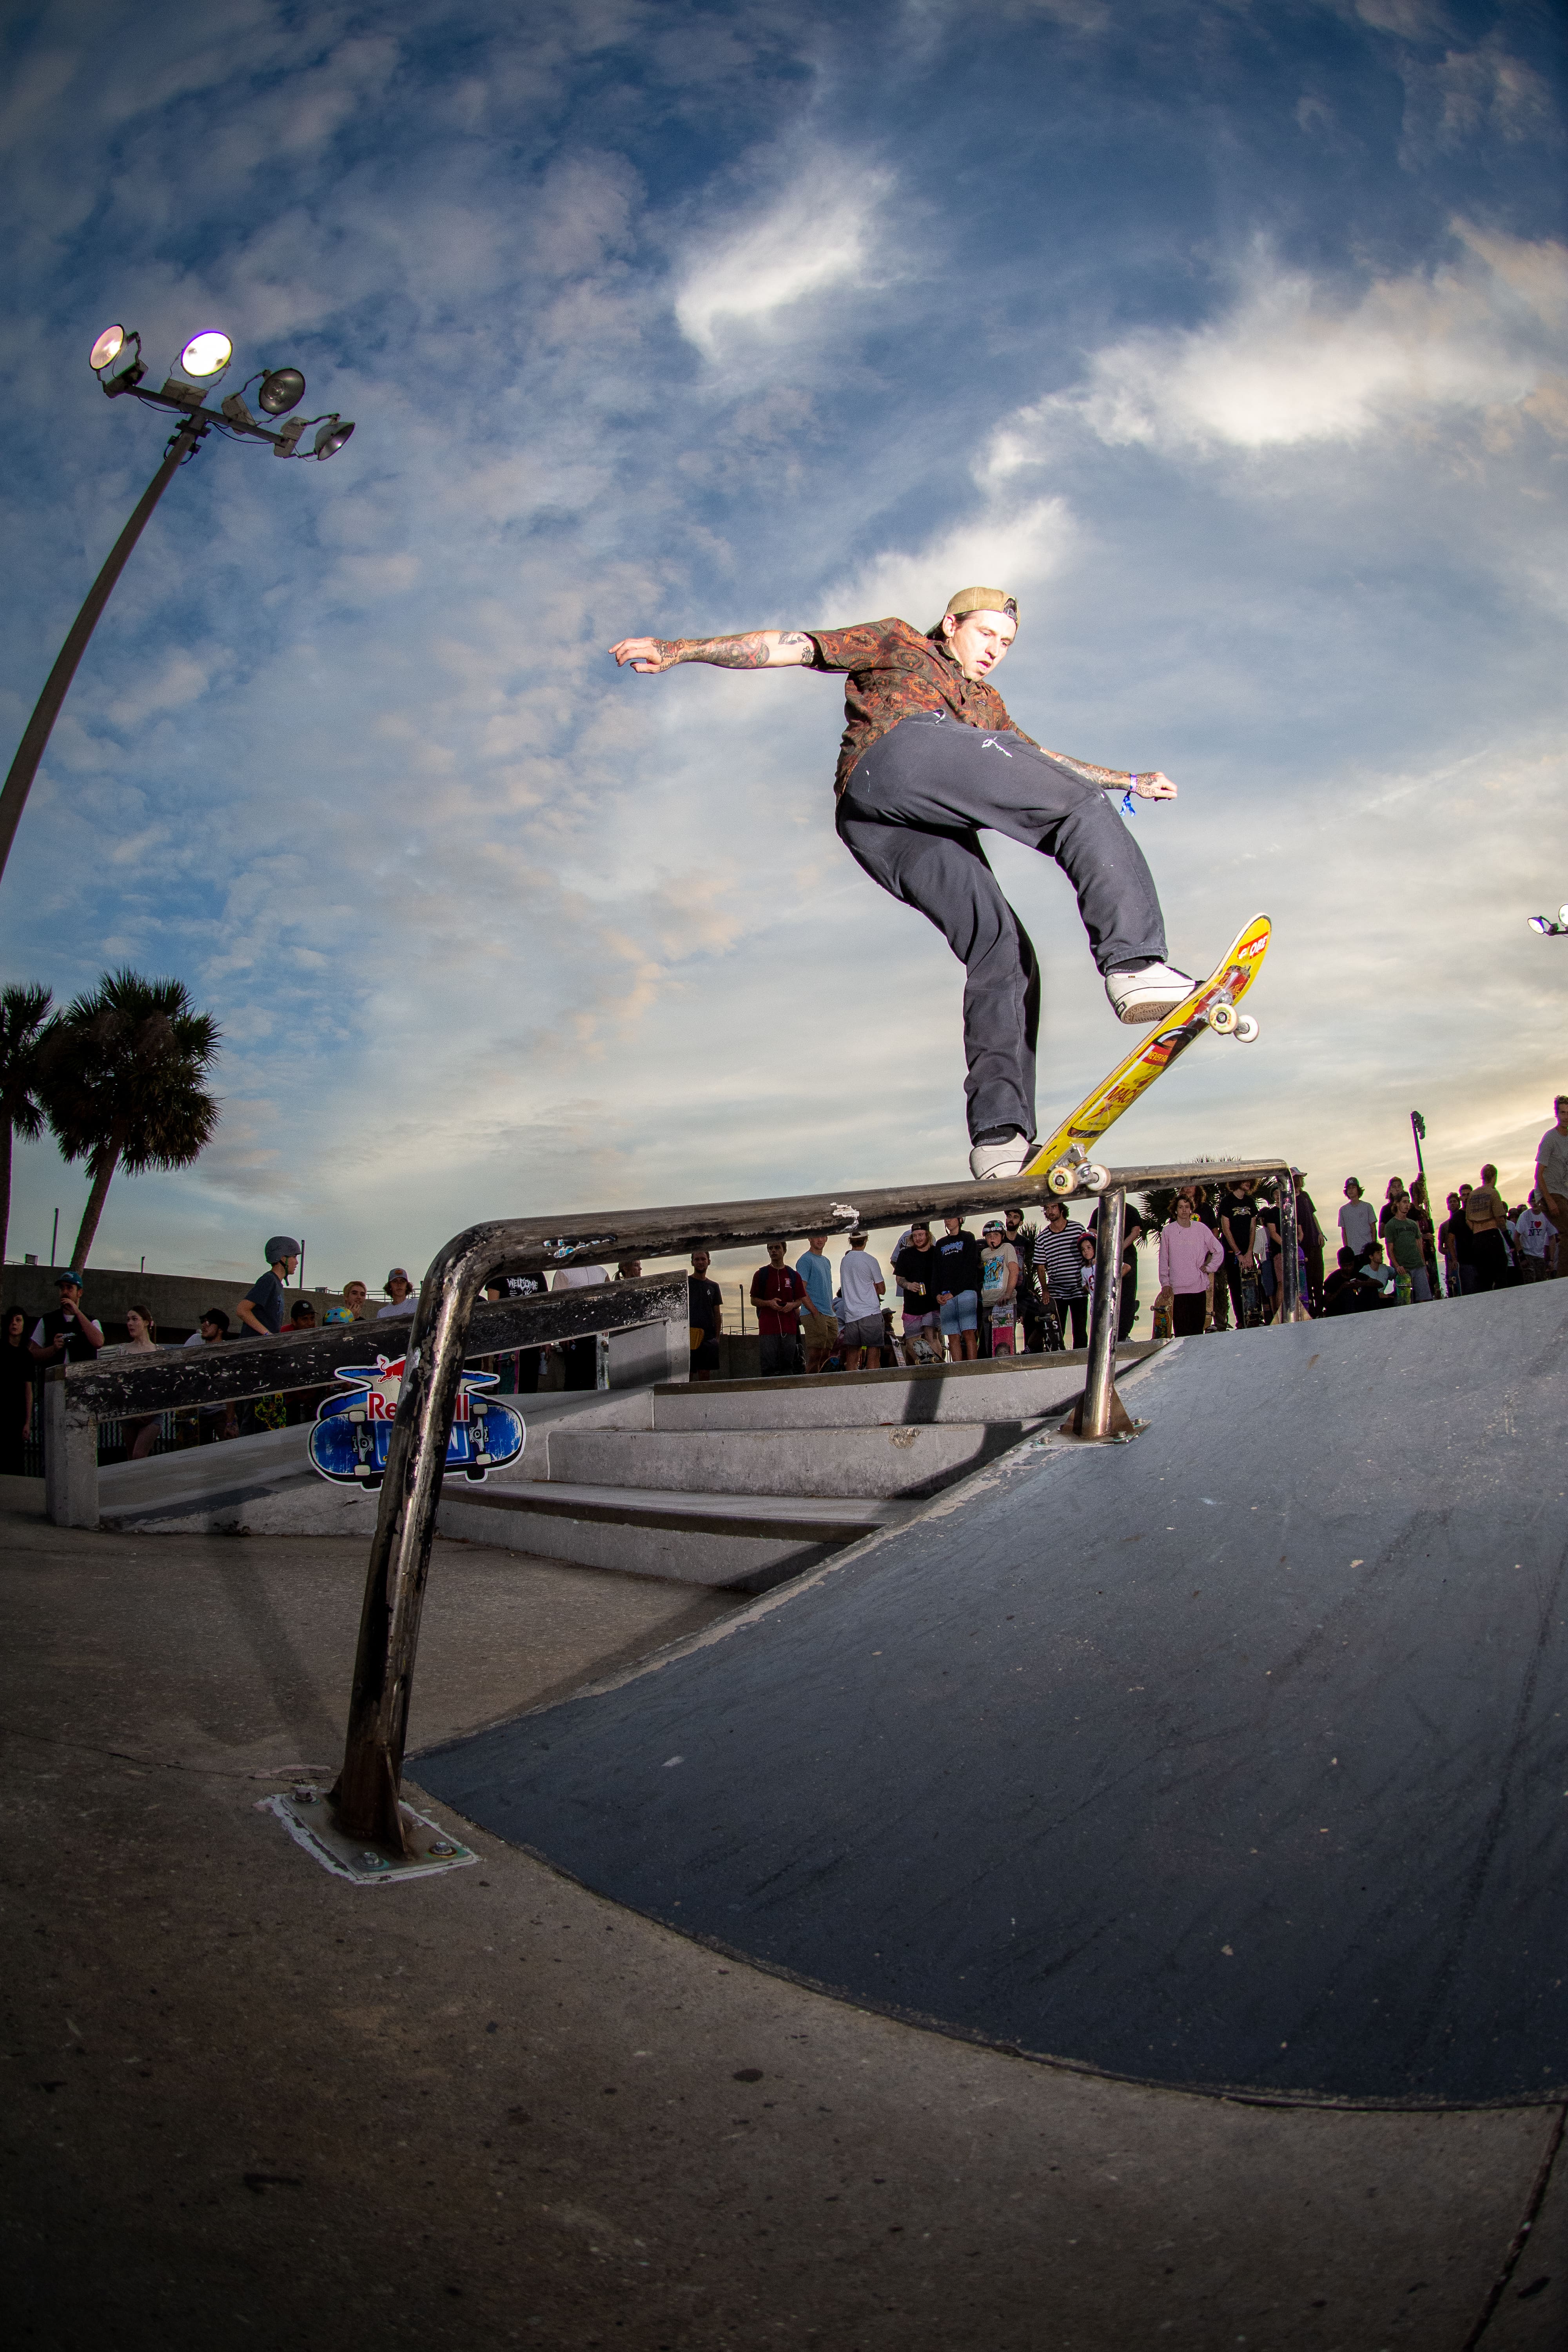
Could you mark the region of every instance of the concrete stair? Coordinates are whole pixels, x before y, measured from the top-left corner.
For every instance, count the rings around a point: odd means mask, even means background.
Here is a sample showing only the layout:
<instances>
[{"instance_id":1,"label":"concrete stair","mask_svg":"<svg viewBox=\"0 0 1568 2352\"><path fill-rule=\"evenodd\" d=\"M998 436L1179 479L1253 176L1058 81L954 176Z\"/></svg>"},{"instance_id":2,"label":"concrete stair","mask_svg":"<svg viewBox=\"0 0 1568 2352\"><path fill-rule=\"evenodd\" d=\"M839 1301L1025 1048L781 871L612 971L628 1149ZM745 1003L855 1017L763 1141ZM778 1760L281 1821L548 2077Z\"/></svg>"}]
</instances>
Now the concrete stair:
<instances>
[{"instance_id":1,"label":"concrete stair","mask_svg":"<svg viewBox=\"0 0 1568 2352\"><path fill-rule=\"evenodd\" d=\"M767 1381L657 1384L587 1394L560 1392L521 1400L529 1433L521 1460L479 1486L454 1478L446 1487L437 1523L443 1536L617 1571L756 1592L808 1570L851 1542L914 1517L946 1488L1058 1418L1082 1388L1084 1358L1076 1352L1051 1358ZM370 1534L375 1498L319 1479L305 1456L306 1432L300 1428L105 1469L99 1478L102 1525L134 1533ZM1121 1350L1119 1377L1150 1348Z\"/></svg>"},{"instance_id":2,"label":"concrete stair","mask_svg":"<svg viewBox=\"0 0 1568 2352\"><path fill-rule=\"evenodd\" d=\"M1081 1391L1084 1358L1076 1352L1051 1359L752 1381L652 1386L531 1432L522 1463L469 1492L446 1491L438 1523L445 1534L629 1572L757 1592L811 1568L847 1543L916 1515L926 1502L1058 1417Z\"/></svg>"}]
</instances>

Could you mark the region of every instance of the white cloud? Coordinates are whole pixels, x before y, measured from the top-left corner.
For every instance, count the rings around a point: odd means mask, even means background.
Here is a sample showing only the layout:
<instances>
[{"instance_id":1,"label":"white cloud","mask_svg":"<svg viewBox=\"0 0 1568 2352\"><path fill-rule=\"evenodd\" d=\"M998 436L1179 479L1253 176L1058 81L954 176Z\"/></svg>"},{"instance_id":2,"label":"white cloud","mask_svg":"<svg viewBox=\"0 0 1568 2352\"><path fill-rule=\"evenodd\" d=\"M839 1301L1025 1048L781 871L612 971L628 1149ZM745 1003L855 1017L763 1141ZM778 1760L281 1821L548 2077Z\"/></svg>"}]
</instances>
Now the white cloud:
<instances>
[{"instance_id":1,"label":"white cloud","mask_svg":"<svg viewBox=\"0 0 1568 2352\"><path fill-rule=\"evenodd\" d=\"M1556 337L1568 310L1568 247L1487 237L1461 224L1456 232L1485 268L1456 268L1377 279L1352 304L1337 299L1304 273L1276 270L1266 252L1253 255L1237 301L1223 316L1196 329L1134 335L1092 354L1086 384L1028 407L996 435L989 462L1000 478L1034 461L1063 424L1082 423L1108 446L1139 444L1165 450L1233 448L1255 453L1328 442L1353 443L1384 429L1410 431L1438 416L1519 407L1552 376Z\"/></svg>"},{"instance_id":2,"label":"white cloud","mask_svg":"<svg viewBox=\"0 0 1568 2352\"><path fill-rule=\"evenodd\" d=\"M200 661L187 652L180 651L169 656L155 677L141 681L106 705L106 715L116 727L127 730L135 730L154 714L182 708L196 701L206 690L213 674L212 664Z\"/></svg>"},{"instance_id":3,"label":"white cloud","mask_svg":"<svg viewBox=\"0 0 1568 2352\"><path fill-rule=\"evenodd\" d=\"M1020 507L1013 500L985 500L979 514L942 531L924 547L912 552L892 550L879 553L826 593L826 608L844 619L900 615L921 625L936 617L956 589L973 583L1003 587L1025 604L1030 592L1060 570L1073 550L1076 525L1065 500L1049 496Z\"/></svg>"},{"instance_id":4,"label":"white cloud","mask_svg":"<svg viewBox=\"0 0 1568 2352\"><path fill-rule=\"evenodd\" d=\"M739 231L693 247L681 275L676 302L676 317L684 335L710 360L717 357L724 339L739 331L763 336L797 329L792 314L805 299L844 287L864 288L878 284L879 218L891 186L891 175L884 171L855 169L825 158L807 168L767 210Z\"/></svg>"}]
</instances>

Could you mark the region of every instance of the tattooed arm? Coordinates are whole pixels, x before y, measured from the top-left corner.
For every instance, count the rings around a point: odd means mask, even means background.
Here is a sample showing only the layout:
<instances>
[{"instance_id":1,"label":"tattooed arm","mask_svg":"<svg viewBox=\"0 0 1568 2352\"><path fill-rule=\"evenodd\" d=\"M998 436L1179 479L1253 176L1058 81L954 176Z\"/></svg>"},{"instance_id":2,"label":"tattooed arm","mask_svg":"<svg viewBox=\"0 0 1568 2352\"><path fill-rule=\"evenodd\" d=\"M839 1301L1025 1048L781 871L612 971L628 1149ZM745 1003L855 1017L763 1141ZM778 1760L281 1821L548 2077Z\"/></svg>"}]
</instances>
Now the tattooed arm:
<instances>
[{"instance_id":1,"label":"tattooed arm","mask_svg":"<svg viewBox=\"0 0 1568 2352\"><path fill-rule=\"evenodd\" d=\"M742 670L810 665L814 656L814 642L805 632L768 630L735 635L700 639L662 640L649 636L622 640L610 649L618 665L644 674L657 674L679 663L693 662Z\"/></svg>"},{"instance_id":2,"label":"tattooed arm","mask_svg":"<svg viewBox=\"0 0 1568 2352\"><path fill-rule=\"evenodd\" d=\"M1177 795L1177 786L1161 772L1123 772L1112 770L1053 751L1047 751L1047 756L1085 780L1104 789L1121 792L1131 789L1136 796L1155 799L1171 799Z\"/></svg>"}]
</instances>

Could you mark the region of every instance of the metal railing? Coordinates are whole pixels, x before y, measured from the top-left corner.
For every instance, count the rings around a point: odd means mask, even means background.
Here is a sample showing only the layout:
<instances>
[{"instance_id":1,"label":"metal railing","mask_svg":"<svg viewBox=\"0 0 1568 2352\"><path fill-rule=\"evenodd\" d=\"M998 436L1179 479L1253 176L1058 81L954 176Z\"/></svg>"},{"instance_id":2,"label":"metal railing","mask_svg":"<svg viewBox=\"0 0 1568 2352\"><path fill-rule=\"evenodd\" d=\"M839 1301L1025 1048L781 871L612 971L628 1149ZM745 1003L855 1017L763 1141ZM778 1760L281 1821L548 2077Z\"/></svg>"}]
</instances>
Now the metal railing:
<instances>
[{"instance_id":1,"label":"metal railing","mask_svg":"<svg viewBox=\"0 0 1568 2352\"><path fill-rule=\"evenodd\" d=\"M410 1339L369 1562L342 1766L331 1800L344 1832L398 1853L405 1850L400 1791L411 1689L445 1460L472 1317L485 1284L506 1271L636 1255L665 1257L827 1233L1044 1202L1054 1195L1043 1179L860 1191L853 1202L821 1194L550 1218L501 1220L475 1225L449 1240L425 1275ZM1111 1437L1119 1406L1112 1381L1125 1195L1154 1185L1280 1176L1285 1314L1293 1318L1298 1301L1295 1202L1288 1162L1270 1159L1117 1169L1100 1189L1102 1244L1098 1255L1113 1272L1097 1283L1084 1393L1073 1433L1091 1442ZM590 1304L615 1294L597 1289L574 1294Z\"/></svg>"},{"instance_id":2,"label":"metal railing","mask_svg":"<svg viewBox=\"0 0 1568 2352\"><path fill-rule=\"evenodd\" d=\"M339 1367L400 1354L411 1346L416 1317L399 1317L199 1347L165 1347L50 1368L44 1384L46 1507L55 1524L90 1528L98 1526L98 1424L130 1417L330 1386ZM688 1311L684 1276L667 1274L480 1305L472 1312L461 1339L461 1360L678 1320L684 1331ZM561 1263L534 1255L534 1265Z\"/></svg>"}]
</instances>

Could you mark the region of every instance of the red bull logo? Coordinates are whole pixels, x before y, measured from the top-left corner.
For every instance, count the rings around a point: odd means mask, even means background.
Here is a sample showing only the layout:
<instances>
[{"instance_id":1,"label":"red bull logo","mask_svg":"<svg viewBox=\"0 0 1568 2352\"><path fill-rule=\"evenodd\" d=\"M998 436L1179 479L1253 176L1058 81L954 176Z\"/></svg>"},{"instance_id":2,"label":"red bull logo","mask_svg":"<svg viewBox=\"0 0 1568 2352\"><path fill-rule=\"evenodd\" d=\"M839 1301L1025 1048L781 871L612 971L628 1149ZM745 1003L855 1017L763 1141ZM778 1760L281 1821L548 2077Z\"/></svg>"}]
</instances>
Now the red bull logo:
<instances>
[{"instance_id":1,"label":"red bull logo","mask_svg":"<svg viewBox=\"0 0 1568 2352\"><path fill-rule=\"evenodd\" d=\"M340 1367L337 1376L348 1391L321 1405L309 1440L310 1459L321 1475L368 1493L380 1486L384 1475L407 1360L378 1356L374 1367ZM483 1392L497 1386L496 1373L464 1371L461 1378L445 1462L446 1471L460 1470L469 1481L484 1480L490 1469L512 1462L522 1451L526 1433L521 1417L509 1405Z\"/></svg>"}]
</instances>

